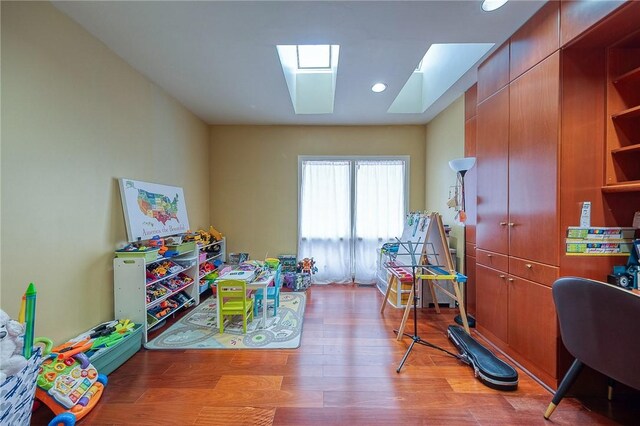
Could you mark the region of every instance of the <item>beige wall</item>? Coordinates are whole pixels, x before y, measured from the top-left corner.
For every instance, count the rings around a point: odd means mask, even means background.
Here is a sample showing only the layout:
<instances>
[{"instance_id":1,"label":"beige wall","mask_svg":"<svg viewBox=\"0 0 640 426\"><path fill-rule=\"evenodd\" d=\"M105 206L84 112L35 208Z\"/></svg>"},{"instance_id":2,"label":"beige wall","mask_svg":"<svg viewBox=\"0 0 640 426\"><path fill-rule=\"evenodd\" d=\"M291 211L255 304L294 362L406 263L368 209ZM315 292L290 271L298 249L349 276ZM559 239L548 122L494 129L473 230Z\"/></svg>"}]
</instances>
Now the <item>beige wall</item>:
<instances>
[{"instance_id":1,"label":"beige wall","mask_svg":"<svg viewBox=\"0 0 640 426\"><path fill-rule=\"evenodd\" d=\"M31 280L38 289L36 335L49 337L59 342L113 317L113 289L112 252L126 237L122 210L116 178L124 177L184 187L191 228L209 225L209 127L124 62L97 40L47 2L2 2L2 39L1 258L1 308L17 318L21 296Z\"/></svg>"},{"instance_id":2,"label":"beige wall","mask_svg":"<svg viewBox=\"0 0 640 426\"><path fill-rule=\"evenodd\" d=\"M280 254L297 252L297 239L298 155L410 155L410 209L422 209L424 205L424 192L425 126L417 126L212 126L211 131L211 188L211 221L227 237L229 251L248 251L253 259L263 258L267 252L272 256Z\"/></svg>"},{"instance_id":3,"label":"beige wall","mask_svg":"<svg viewBox=\"0 0 640 426\"><path fill-rule=\"evenodd\" d=\"M456 184L456 175L448 166L449 160L464 156L464 97L460 97L431 121L427 124L426 137L426 202L425 206L427 210L439 212L442 216L445 224L451 225L451 246L457 249L458 265L458 270L461 270L464 246L464 227L454 224L455 211L446 206L449 196L449 187Z\"/></svg>"}]
</instances>

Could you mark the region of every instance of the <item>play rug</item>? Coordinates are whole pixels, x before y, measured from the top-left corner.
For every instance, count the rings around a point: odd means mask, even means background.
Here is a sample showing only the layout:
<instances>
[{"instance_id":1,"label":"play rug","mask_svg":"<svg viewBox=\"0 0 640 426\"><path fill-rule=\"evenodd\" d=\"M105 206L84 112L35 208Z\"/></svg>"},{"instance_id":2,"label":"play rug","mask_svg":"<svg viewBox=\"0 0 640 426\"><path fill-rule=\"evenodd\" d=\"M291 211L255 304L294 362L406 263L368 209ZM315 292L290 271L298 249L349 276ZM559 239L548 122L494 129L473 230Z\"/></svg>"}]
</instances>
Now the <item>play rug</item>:
<instances>
[{"instance_id":1,"label":"play rug","mask_svg":"<svg viewBox=\"0 0 640 426\"><path fill-rule=\"evenodd\" d=\"M300 343L306 297L304 293L292 292L280 292L280 303L277 316L273 316L272 307L268 313L266 329L258 328L262 321L262 315L261 310L254 320L248 325L247 334L242 334L242 318L238 316L230 317L231 322L228 318L223 335L219 333L216 316L216 299L211 297L202 302L191 312L179 320L160 335L145 345L148 349L241 349L245 348L256 349L289 349L299 347Z\"/></svg>"}]
</instances>

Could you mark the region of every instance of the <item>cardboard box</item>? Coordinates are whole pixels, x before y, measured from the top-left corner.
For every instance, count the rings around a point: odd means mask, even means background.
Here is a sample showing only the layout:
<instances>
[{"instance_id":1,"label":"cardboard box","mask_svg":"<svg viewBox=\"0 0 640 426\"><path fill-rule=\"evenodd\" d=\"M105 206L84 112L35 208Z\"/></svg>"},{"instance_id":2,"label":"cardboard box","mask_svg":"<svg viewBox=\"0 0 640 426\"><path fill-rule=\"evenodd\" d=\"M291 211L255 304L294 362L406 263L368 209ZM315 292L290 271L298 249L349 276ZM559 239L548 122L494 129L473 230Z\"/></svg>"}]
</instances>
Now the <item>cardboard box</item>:
<instances>
[{"instance_id":1,"label":"cardboard box","mask_svg":"<svg viewBox=\"0 0 640 426\"><path fill-rule=\"evenodd\" d=\"M635 228L609 227L568 227L567 238L573 239L592 240L612 240L633 239L635 235Z\"/></svg>"},{"instance_id":2,"label":"cardboard box","mask_svg":"<svg viewBox=\"0 0 640 426\"><path fill-rule=\"evenodd\" d=\"M632 241L626 240L611 241L593 240L568 239L566 241L566 253L570 254L574 253L587 254L629 254L633 247Z\"/></svg>"}]
</instances>

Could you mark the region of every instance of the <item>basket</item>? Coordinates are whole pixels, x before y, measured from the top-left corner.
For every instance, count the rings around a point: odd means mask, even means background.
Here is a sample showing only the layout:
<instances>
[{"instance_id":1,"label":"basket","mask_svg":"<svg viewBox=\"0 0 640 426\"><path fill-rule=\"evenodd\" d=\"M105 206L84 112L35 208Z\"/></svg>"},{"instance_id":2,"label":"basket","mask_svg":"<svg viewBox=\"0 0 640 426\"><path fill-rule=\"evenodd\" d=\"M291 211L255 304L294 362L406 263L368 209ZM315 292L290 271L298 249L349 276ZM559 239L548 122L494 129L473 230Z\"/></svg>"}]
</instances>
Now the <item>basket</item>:
<instances>
[{"instance_id":1,"label":"basket","mask_svg":"<svg viewBox=\"0 0 640 426\"><path fill-rule=\"evenodd\" d=\"M139 251L116 251L115 254L117 258L143 258L147 262L155 261L158 257L158 249L149 249L151 250Z\"/></svg>"},{"instance_id":2,"label":"basket","mask_svg":"<svg viewBox=\"0 0 640 426\"><path fill-rule=\"evenodd\" d=\"M279 259L275 258L267 258L266 257L265 262L270 269L273 270L277 269L280 263Z\"/></svg>"},{"instance_id":3,"label":"basket","mask_svg":"<svg viewBox=\"0 0 640 426\"><path fill-rule=\"evenodd\" d=\"M41 349L37 347L25 367L18 374L8 377L0 386L0 413L2 413L2 424L11 425L26 425L30 424L31 415L41 357Z\"/></svg>"}]
</instances>

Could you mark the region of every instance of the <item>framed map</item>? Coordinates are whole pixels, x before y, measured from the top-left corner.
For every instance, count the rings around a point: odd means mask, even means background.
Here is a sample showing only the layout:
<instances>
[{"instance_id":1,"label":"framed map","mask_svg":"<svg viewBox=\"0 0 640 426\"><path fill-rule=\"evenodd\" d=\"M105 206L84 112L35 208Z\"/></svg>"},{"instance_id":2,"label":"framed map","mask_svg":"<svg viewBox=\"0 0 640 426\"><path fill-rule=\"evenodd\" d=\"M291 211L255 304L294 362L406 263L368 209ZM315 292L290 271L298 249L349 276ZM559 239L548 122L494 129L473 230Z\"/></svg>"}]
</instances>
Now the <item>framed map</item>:
<instances>
[{"instance_id":1,"label":"framed map","mask_svg":"<svg viewBox=\"0 0 640 426\"><path fill-rule=\"evenodd\" d=\"M130 242L141 240L147 240L157 235L161 237L187 232L189 225L184 196L182 188L133 180L120 177L119 182L128 240Z\"/></svg>"}]
</instances>

